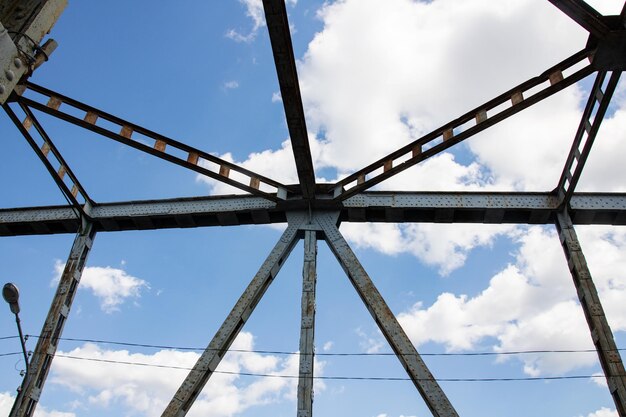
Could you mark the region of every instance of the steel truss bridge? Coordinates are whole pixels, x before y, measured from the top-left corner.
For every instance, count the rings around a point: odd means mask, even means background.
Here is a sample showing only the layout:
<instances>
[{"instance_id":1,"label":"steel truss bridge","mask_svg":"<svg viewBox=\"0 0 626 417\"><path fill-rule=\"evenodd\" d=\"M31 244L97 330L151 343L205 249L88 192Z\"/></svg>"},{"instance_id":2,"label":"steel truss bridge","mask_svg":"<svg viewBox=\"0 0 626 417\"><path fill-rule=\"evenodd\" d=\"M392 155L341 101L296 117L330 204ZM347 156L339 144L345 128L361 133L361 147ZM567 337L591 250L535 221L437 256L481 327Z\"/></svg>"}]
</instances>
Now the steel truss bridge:
<instances>
[{"instance_id":1,"label":"steel truss bridge","mask_svg":"<svg viewBox=\"0 0 626 417\"><path fill-rule=\"evenodd\" d=\"M57 44L51 40L39 45L66 6L66 0L1 0L0 9L0 104L39 158L70 203L63 206L0 209L0 236L76 233L76 237L19 394L10 417L32 417L41 394L74 299L85 263L98 232L254 224L287 223L288 226L162 414L168 417L185 416L298 241L304 239L304 255L297 417L312 416L316 265L317 240L326 241L434 417L457 417L457 412L421 358L338 228L341 222L394 222L553 224L556 229L619 417L626 417L626 373L575 231L575 224L626 225L626 193L576 193L576 187L626 63L626 4L619 16L604 16L581 0L548 0L590 33L580 51L541 73L333 184L316 183L284 0L262 0L298 176L299 184L284 184L71 98L28 81L30 74L46 60ZM555 189L542 193L512 192L370 192L371 187L465 140L589 76L596 77L560 177L554 179ZM35 115L34 110L46 114L245 191L247 195L118 202L102 204L91 199ZM132 135L142 135L142 141L135 140Z\"/></svg>"}]
</instances>

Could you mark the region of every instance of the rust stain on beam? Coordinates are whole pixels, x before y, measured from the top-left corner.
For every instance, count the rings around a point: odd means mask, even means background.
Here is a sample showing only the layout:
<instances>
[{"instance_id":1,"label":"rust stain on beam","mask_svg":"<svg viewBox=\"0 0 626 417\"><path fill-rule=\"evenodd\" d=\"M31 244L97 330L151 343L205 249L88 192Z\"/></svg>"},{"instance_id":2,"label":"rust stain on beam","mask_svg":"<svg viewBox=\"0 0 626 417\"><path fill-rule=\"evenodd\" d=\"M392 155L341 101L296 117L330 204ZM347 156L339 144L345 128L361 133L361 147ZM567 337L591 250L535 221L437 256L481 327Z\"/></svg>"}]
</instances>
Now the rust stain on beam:
<instances>
[{"instance_id":1,"label":"rust stain on beam","mask_svg":"<svg viewBox=\"0 0 626 417\"><path fill-rule=\"evenodd\" d=\"M97 121L98 117L98 116L96 113L92 112L87 112L84 118L84 121L90 124L95 125Z\"/></svg>"},{"instance_id":2,"label":"rust stain on beam","mask_svg":"<svg viewBox=\"0 0 626 417\"><path fill-rule=\"evenodd\" d=\"M128 126L123 126L120 132L120 136L121 136L127 139L130 139L132 135L133 131L132 127Z\"/></svg>"}]
</instances>

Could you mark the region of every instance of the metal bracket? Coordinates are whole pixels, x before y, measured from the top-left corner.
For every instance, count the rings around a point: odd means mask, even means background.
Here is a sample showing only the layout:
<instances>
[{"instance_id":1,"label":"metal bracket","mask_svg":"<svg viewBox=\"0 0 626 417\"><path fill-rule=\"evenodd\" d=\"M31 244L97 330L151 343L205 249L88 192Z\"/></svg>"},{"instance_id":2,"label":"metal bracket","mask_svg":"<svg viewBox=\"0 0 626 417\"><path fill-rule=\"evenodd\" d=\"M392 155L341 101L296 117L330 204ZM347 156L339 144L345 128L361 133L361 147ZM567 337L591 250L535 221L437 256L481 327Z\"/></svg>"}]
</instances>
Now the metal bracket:
<instances>
[{"instance_id":1,"label":"metal bracket","mask_svg":"<svg viewBox=\"0 0 626 417\"><path fill-rule=\"evenodd\" d=\"M17 47L11 38L7 29L0 23L0 104L4 104L14 89L18 82L26 71L27 67L20 58L20 54Z\"/></svg>"}]
</instances>

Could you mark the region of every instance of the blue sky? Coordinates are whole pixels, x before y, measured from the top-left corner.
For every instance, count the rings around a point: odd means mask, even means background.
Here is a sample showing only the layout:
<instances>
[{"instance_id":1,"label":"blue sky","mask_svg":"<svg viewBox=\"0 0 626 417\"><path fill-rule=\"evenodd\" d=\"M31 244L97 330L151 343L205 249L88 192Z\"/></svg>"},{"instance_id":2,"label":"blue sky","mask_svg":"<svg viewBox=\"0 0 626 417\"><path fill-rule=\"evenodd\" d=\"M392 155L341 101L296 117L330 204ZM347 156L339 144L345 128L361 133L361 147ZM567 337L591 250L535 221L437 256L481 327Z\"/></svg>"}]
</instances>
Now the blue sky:
<instances>
[{"instance_id":1,"label":"blue sky","mask_svg":"<svg viewBox=\"0 0 626 417\"><path fill-rule=\"evenodd\" d=\"M317 179L334 181L551 66L584 47L586 33L547 2L535 0L480 1L347 0L334 2L291 0L287 3ZM256 0L154 4L143 0L132 2L71 2L50 35L61 45L31 81L286 183L296 179L268 36ZM420 353L460 353L591 348L591 344L553 228L519 226L344 224L341 228ZM98 234L64 336L71 338L183 347L205 347L279 237L281 227L247 226ZM589 79L453 149L379 185L382 190L551 190L556 184L577 125ZM93 200L101 202L232 193L232 189L138 151L42 115L40 119ZM186 373L182 371L93 362L57 357L38 408L38 417L145 416L159 415ZM449 382L441 384L461 416L616 416L608 391L595 379L551 381L487 382ZM379 353L391 351L325 244L319 241L316 346L317 353ZM54 282L72 244L73 235L0 238L1 278L20 286L24 332L38 334L54 292ZM234 345L235 349L297 352L303 247L300 242ZM425 416L430 414L410 381L323 380L316 387L314 414L371 417ZM285 416L295 414L295 381L221 374L210 382L189 415L222 416ZM601 372L594 353L503 357L426 356L434 375L441 378L528 377L590 375ZM619 347L624 346L626 325L625 231L601 227L579 227L579 234ZM2 113L3 151L9 157L0 165L1 207L61 204L65 201L38 159ZM580 190L624 191L623 144L626 114L623 81L581 181ZM198 352L64 341L59 348L60 355L188 367L193 365ZM318 356L318 376L406 377L396 358L386 356ZM230 355L219 368L226 371L296 375L298 356L241 352ZM9 409L23 365L17 356L0 356L0 412ZM17 333L8 307L0 317L0 338ZM592 2L602 13L616 13L620 6L609 0ZM17 339L0 339L0 354L19 351Z\"/></svg>"}]
</instances>

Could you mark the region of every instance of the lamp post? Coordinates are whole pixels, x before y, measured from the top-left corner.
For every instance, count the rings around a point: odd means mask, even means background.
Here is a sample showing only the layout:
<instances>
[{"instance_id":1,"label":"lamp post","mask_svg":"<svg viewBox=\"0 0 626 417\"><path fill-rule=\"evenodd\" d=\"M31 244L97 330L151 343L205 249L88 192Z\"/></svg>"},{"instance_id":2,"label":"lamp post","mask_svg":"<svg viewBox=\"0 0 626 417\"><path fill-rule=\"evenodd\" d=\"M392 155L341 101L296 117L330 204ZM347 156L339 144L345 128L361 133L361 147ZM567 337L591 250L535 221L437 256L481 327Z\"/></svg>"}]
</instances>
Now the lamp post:
<instances>
[{"instance_id":1,"label":"lamp post","mask_svg":"<svg viewBox=\"0 0 626 417\"><path fill-rule=\"evenodd\" d=\"M20 309L19 304L19 289L12 283L6 283L2 290L2 294L5 301L9 304L11 312L15 315L18 331L24 357L26 370L22 383L18 391L18 395L10 413L12 417L16 408L21 401L23 392L23 388L29 376L29 361L20 321L19 316Z\"/></svg>"}]
</instances>

